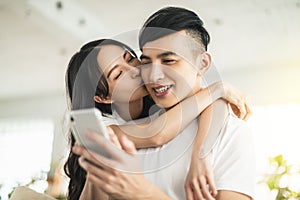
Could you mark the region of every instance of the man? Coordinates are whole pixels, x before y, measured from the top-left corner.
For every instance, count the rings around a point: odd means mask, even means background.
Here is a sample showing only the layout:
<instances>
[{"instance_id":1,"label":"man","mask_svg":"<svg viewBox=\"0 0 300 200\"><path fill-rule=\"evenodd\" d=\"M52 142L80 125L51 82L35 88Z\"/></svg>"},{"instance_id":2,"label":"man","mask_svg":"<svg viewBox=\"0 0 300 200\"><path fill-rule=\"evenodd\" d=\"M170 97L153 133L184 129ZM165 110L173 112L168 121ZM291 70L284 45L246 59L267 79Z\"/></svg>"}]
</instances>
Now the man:
<instances>
[{"instance_id":1,"label":"man","mask_svg":"<svg viewBox=\"0 0 300 200\"><path fill-rule=\"evenodd\" d=\"M164 108L169 109L189 96L201 89L201 77L207 70L211 63L211 56L206 50L210 39L209 35L203 26L203 22L194 12L181 8L170 7L161 9L148 18L141 31L139 41L142 52L141 59L142 64L141 69L142 76L147 88L155 103ZM254 164L253 147L251 141L251 134L244 122L235 118L232 114L228 114L228 117L209 156L210 163L212 166L216 185L218 192L216 199L225 200L231 199L238 200L244 200L253 198L254 182L255 173L254 168ZM157 196L149 199L170 198L177 199L186 199L186 194L184 188L185 177L186 178L191 156L191 144L197 131L197 120L194 120L185 130L174 139L162 147L156 148L152 148L138 151L146 156L141 157L144 168L145 177L164 192L157 198ZM107 193L119 198L123 195L119 192L113 189L109 190L108 187L112 188L117 184L119 179L126 183L125 186L134 185L132 180L136 180L140 178L133 177L131 181L119 172L114 171L107 176L111 183L105 183L102 188ZM211 195L205 199L214 199ZM127 187L127 192L132 188L137 187ZM141 189L142 193L146 193L145 189ZM127 145L121 145L129 150ZM146 183L142 177L142 183ZM152 188L152 184L146 186ZM156 192L159 192L154 186ZM164 196L166 193L169 197ZM133 190L138 194L137 190Z\"/></svg>"},{"instance_id":2,"label":"man","mask_svg":"<svg viewBox=\"0 0 300 200\"><path fill-rule=\"evenodd\" d=\"M142 50L141 60L142 64L141 71L144 82L155 103L165 108L170 108L187 97L193 94L200 89L201 82L200 78L210 66L211 62L211 55L206 51L210 39L209 35L203 26L201 19L194 12L181 8L168 7L160 10L148 18L144 25L140 34L140 47ZM235 118L229 117L220 134L220 141L218 141L211 154L211 158L217 189L219 190L217 199L249 199L253 194L254 180L254 167L253 146L248 142L251 137L248 129L244 123Z\"/></svg>"}]
</instances>

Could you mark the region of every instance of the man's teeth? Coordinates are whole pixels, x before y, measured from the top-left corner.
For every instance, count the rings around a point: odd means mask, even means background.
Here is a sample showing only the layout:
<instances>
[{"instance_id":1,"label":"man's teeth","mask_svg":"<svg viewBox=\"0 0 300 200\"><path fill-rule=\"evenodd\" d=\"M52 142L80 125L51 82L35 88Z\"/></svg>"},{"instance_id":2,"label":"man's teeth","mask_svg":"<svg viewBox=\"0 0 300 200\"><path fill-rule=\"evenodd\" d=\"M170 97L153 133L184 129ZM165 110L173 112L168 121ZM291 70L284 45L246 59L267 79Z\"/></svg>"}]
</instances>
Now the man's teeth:
<instances>
[{"instance_id":1,"label":"man's teeth","mask_svg":"<svg viewBox=\"0 0 300 200\"><path fill-rule=\"evenodd\" d=\"M172 86L162 86L164 87L156 88L154 90L155 92L160 93L164 92Z\"/></svg>"}]
</instances>

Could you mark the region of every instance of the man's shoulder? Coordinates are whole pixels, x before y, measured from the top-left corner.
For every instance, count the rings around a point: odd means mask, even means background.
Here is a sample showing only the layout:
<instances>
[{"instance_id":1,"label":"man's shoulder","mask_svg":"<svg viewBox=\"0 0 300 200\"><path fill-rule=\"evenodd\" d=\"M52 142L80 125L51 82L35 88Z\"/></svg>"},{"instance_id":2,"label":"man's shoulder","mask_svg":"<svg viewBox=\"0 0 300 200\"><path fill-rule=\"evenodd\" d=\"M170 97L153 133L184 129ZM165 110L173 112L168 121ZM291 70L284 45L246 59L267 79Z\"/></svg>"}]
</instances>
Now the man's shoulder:
<instances>
[{"instance_id":1,"label":"man's shoulder","mask_svg":"<svg viewBox=\"0 0 300 200\"><path fill-rule=\"evenodd\" d=\"M237 135L241 134L245 137L244 138L248 137L245 135L252 135L251 129L246 121L240 119L233 114L229 114L227 119L225 123L224 124L223 128L223 132L226 132L227 135Z\"/></svg>"},{"instance_id":2,"label":"man's shoulder","mask_svg":"<svg viewBox=\"0 0 300 200\"><path fill-rule=\"evenodd\" d=\"M233 114L229 114L228 118L229 118L228 122L230 125L231 126L237 127L241 128L250 129L247 122L246 121L239 118Z\"/></svg>"}]
</instances>

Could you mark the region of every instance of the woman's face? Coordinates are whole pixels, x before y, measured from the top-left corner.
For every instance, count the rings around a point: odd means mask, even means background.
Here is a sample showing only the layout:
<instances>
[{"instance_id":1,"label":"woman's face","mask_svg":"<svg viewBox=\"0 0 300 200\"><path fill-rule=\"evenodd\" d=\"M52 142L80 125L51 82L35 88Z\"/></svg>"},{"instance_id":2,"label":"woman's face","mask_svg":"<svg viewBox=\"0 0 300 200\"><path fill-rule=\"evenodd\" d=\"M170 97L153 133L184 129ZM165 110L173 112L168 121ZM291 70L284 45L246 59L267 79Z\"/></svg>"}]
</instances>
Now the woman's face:
<instances>
[{"instance_id":1,"label":"woman's face","mask_svg":"<svg viewBox=\"0 0 300 200\"><path fill-rule=\"evenodd\" d=\"M114 102L130 102L134 101L139 100L147 94L144 84L140 75L140 70L138 67L141 62L128 51L119 46L115 45L106 45L101 47L97 57L97 61L108 83L109 87L109 98Z\"/></svg>"}]
</instances>

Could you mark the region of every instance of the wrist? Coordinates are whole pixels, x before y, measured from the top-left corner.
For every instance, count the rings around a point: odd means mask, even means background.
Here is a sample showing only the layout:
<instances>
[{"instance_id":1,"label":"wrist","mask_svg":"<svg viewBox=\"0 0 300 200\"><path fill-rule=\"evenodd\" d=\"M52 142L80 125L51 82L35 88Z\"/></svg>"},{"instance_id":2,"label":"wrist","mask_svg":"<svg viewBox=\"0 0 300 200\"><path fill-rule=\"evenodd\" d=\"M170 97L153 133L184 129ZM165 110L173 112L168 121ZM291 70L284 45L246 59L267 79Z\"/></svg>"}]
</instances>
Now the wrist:
<instances>
[{"instance_id":1,"label":"wrist","mask_svg":"<svg viewBox=\"0 0 300 200\"><path fill-rule=\"evenodd\" d=\"M217 82L213 84L210 87L209 85L209 90L212 97L213 102L214 101L225 96L226 93L224 89L223 83L220 81L218 82Z\"/></svg>"},{"instance_id":2,"label":"wrist","mask_svg":"<svg viewBox=\"0 0 300 200\"><path fill-rule=\"evenodd\" d=\"M160 191L157 190L156 186L149 182L148 182L142 187L144 188L144 192L142 192L142 197L137 198L140 199L150 199L148 200L153 199L158 199L156 198L160 196L159 193Z\"/></svg>"},{"instance_id":3,"label":"wrist","mask_svg":"<svg viewBox=\"0 0 300 200\"><path fill-rule=\"evenodd\" d=\"M149 182L147 183L150 183L143 188L149 188L143 193L145 194L142 199L149 200L162 200L160 199L168 200L172 200L172 199L156 186L153 184ZM140 197L139 199L141 199Z\"/></svg>"},{"instance_id":4,"label":"wrist","mask_svg":"<svg viewBox=\"0 0 300 200\"><path fill-rule=\"evenodd\" d=\"M202 149L202 148L198 146L196 147L194 147L192 151L192 156L195 157L199 157L200 153L201 155Z\"/></svg>"},{"instance_id":5,"label":"wrist","mask_svg":"<svg viewBox=\"0 0 300 200\"><path fill-rule=\"evenodd\" d=\"M199 160L200 159L204 159L208 156L209 152L210 151L205 150L204 147L199 148L198 146L196 149L195 147L192 151L192 158L195 159Z\"/></svg>"}]
</instances>

